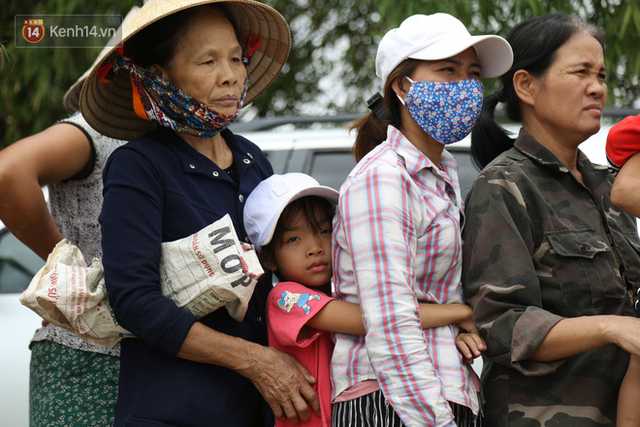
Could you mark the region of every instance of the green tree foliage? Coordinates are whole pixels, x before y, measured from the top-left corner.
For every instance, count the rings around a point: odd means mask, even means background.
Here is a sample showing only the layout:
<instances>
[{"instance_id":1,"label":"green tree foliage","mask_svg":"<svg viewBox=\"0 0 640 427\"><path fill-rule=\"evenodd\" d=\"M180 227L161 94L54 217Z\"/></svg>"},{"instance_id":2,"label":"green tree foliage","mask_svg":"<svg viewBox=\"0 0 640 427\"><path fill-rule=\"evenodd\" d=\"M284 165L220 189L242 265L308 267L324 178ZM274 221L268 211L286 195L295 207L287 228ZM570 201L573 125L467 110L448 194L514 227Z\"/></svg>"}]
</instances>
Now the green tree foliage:
<instances>
[{"instance_id":1,"label":"green tree foliage","mask_svg":"<svg viewBox=\"0 0 640 427\"><path fill-rule=\"evenodd\" d=\"M91 0L3 0L3 4L0 8L0 43L5 46L7 53L0 77L0 147L5 146L17 140L42 130L68 115L62 103L63 96L67 90L85 71L93 63L101 48L16 48L14 41L15 35L15 25L14 18L16 14L120 14L124 16L136 2L135 0Z\"/></svg>"},{"instance_id":2,"label":"green tree foliage","mask_svg":"<svg viewBox=\"0 0 640 427\"><path fill-rule=\"evenodd\" d=\"M619 108L637 107L640 91L640 4L637 0L442 0L438 1L428 0L263 0L283 14L291 26L293 46L289 59L281 75L262 97L258 98L241 119L246 121L258 116L365 112L365 100L381 87L374 71L374 61L377 44L384 33L413 13L450 12L467 24L472 34L493 33L505 36L513 25L527 17L553 12L573 13L605 29L607 42L606 57L609 91L608 106ZM0 12L0 41L8 50L4 68L0 73L0 133L3 145L43 129L67 114L62 105L62 97L67 89L95 59L100 49L18 49L14 47L14 15L18 13L119 13L124 15L136 1L132 0L4 0ZM485 81L487 93L495 88L497 80Z\"/></svg>"},{"instance_id":3,"label":"green tree foliage","mask_svg":"<svg viewBox=\"0 0 640 427\"><path fill-rule=\"evenodd\" d=\"M573 13L603 28L606 35L605 61L609 71L607 81L609 88L608 106L618 108L633 108L640 98L640 2L636 0L378 0L265 0L281 12L290 24L293 36L293 50L284 73L269 90L267 94L255 102L259 115L329 112L361 112L365 110L365 102L381 85L373 70L377 43L387 30L397 26L408 16L418 13L428 14L438 12L450 13L466 24L472 34L498 34L504 37L515 24L528 17L557 12ZM337 66L342 72L324 85L330 89L317 92L320 82ZM495 89L499 83L496 78L484 82L487 93ZM349 48L340 50L345 42Z\"/></svg>"}]
</instances>

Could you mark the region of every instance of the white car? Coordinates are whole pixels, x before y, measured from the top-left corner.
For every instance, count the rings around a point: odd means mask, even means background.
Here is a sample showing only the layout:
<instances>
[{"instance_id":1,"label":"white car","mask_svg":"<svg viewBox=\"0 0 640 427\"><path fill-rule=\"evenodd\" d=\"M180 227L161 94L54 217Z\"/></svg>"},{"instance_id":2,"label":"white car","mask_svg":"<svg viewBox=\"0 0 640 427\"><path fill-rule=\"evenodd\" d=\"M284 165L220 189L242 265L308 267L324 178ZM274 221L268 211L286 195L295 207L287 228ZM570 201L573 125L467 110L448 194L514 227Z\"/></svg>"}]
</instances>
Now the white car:
<instances>
[{"instance_id":1,"label":"white car","mask_svg":"<svg viewBox=\"0 0 640 427\"><path fill-rule=\"evenodd\" d=\"M41 318L18 302L18 296L27 286L31 278L44 263L41 259L23 245L0 223L0 342L2 346L0 353L0 417L2 426L21 427L28 425L28 381L30 353L28 344L34 332L41 325ZM248 123L238 123L231 126L232 130L254 142L264 151L272 164L276 173L303 172L313 176L322 184L338 189L355 164L351 151L355 135L338 124L354 120L354 115L311 120L315 122L327 121L332 127L292 130L295 118L283 118L259 120ZM463 196L467 193L478 172L471 159L470 150L470 138L446 147L456 157L460 167L460 179ZM604 146L610 125L604 125L600 131L585 142L580 147L594 163L607 164ZM481 369L482 363L480 359L473 365L478 373ZM517 128L511 126L510 131L517 133ZM286 124L279 128L271 125ZM259 131L264 124L268 129Z\"/></svg>"}]
</instances>

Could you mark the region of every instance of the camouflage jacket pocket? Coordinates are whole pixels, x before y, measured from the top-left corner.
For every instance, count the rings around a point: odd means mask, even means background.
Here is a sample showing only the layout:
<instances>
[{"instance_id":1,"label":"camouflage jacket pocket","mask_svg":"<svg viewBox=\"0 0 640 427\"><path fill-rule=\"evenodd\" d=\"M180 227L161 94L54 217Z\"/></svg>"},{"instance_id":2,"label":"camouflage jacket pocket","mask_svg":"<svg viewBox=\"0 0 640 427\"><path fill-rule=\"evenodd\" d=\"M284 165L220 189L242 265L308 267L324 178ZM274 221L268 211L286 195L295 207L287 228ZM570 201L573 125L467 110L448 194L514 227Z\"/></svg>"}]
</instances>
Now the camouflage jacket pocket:
<instances>
[{"instance_id":1,"label":"camouflage jacket pocket","mask_svg":"<svg viewBox=\"0 0 640 427\"><path fill-rule=\"evenodd\" d=\"M580 314L587 314L589 309L595 307L613 303L619 303L625 293L617 272L615 257L608 243L594 229L568 229L570 230L550 231L545 234L549 242L550 247L544 263L550 265L555 272L558 280L564 304L572 310L578 310Z\"/></svg>"}]
</instances>

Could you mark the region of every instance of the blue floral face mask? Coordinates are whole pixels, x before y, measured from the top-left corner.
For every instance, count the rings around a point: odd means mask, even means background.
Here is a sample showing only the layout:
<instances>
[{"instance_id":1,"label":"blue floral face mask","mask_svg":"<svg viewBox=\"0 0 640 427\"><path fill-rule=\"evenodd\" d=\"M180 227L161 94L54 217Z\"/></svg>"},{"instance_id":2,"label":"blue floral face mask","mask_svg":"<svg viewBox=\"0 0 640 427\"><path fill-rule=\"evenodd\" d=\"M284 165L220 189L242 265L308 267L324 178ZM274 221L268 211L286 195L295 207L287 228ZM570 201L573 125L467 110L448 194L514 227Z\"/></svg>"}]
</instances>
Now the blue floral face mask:
<instances>
[{"instance_id":1,"label":"blue floral face mask","mask_svg":"<svg viewBox=\"0 0 640 427\"><path fill-rule=\"evenodd\" d=\"M406 77L411 82L411 86L404 101L399 97L415 121L433 138L443 144L450 144L461 140L470 133L477 120L482 108L484 87L480 81L472 78L458 81L442 82L414 81Z\"/></svg>"}]
</instances>

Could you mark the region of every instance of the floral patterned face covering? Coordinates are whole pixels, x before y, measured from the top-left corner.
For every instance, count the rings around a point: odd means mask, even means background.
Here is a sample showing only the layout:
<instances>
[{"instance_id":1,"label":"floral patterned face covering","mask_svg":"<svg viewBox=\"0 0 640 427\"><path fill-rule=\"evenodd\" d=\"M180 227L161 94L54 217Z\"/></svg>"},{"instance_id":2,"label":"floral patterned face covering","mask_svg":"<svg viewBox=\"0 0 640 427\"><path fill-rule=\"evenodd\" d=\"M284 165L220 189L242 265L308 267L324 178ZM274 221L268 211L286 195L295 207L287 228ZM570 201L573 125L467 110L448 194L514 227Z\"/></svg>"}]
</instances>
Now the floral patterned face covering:
<instances>
[{"instance_id":1,"label":"floral patterned face covering","mask_svg":"<svg viewBox=\"0 0 640 427\"><path fill-rule=\"evenodd\" d=\"M238 102L238 107L235 114L229 116L218 113L161 77L135 64L128 58L118 54L113 65L113 72L117 72L121 68L127 69L131 77L134 109L137 115L142 118L174 130L203 138L209 138L223 130L237 118L244 101L248 85L248 72L245 78L242 94Z\"/></svg>"},{"instance_id":2,"label":"floral patterned face covering","mask_svg":"<svg viewBox=\"0 0 640 427\"><path fill-rule=\"evenodd\" d=\"M235 114L229 116L218 113L161 77L133 63L131 59L124 56L122 45L116 50L117 54L115 60L102 66L97 73L102 83L107 83L111 81L118 70L125 69L129 72L131 80L133 104L136 115L141 118L174 130L203 138L209 138L223 130L237 118L244 101L248 89L249 77L248 72L251 58L262 42L256 34L250 34L247 41L247 45L242 60L247 70L241 97L239 98Z\"/></svg>"},{"instance_id":3,"label":"floral patterned face covering","mask_svg":"<svg viewBox=\"0 0 640 427\"><path fill-rule=\"evenodd\" d=\"M482 108L484 87L480 81L472 78L459 81L443 82L414 81L408 77L405 77L411 82L411 86L404 101L398 96L416 122L433 138L443 144L450 144L461 140L470 133L477 120Z\"/></svg>"}]
</instances>

